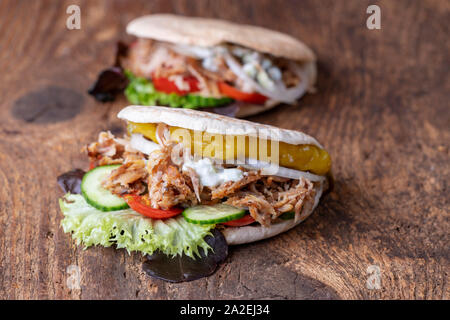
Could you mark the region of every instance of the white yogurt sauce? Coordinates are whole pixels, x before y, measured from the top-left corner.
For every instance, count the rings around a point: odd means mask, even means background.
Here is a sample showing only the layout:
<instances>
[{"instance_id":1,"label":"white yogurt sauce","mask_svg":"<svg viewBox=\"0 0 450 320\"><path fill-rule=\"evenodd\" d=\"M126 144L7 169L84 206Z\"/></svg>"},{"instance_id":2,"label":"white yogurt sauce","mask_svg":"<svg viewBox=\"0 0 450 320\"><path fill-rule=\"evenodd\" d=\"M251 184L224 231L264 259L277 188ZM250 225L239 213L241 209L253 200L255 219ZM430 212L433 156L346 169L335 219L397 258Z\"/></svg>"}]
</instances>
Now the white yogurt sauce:
<instances>
[{"instance_id":1,"label":"white yogurt sauce","mask_svg":"<svg viewBox=\"0 0 450 320\"><path fill-rule=\"evenodd\" d=\"M208 158L204 158L200 160L195 162L188 160L183 165L183 170L186 170L186 168L191 168L196 172L200 179L201 185L208 187L214 187L228 181L237 181L241 180L244 176L243 172L240 169L234 168L227 169L223 168L217 168L213 166L212 160Z\"/></svg>"}]
</instances>

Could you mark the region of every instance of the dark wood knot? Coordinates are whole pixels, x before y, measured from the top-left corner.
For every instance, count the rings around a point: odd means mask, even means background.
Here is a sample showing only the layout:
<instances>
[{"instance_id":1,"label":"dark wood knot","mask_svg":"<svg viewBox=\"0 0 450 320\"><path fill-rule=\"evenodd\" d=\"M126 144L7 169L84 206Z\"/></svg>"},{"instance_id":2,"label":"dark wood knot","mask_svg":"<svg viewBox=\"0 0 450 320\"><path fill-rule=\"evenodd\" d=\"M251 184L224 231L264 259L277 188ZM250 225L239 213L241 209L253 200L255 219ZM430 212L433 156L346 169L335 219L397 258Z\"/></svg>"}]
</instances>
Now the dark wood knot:
<instances>
[{"instance_id":1,"label":"dark wood knot","mask_svg":"<svg viewBox=\"0 0 450 320\"><path fill-rule=\"evenodd\" d=\"M39 123L37 124L53 123L68 120L74 117L81 111L84 100L83 95L71 89L55 86L49 86L42 89L27 94L17 99L15 102L11 112L14 117L29 123Z\"/></svg>"}]
</instances>

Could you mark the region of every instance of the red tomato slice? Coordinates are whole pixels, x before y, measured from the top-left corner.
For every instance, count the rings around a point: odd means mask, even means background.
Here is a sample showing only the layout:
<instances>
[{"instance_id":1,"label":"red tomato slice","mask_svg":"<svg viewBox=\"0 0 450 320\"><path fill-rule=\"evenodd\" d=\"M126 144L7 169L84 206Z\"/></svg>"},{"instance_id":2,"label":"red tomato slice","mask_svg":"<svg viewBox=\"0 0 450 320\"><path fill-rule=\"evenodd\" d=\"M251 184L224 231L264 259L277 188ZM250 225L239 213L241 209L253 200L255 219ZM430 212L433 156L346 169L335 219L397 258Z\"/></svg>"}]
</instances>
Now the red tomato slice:
<instances>
[{"instance_id":1,"label":"red tomato slice","mask_svg":"<svg viewBox=\"0 0 450 320\"><path fill-rule=\"evenodd\" d=\"M247 102L257 104L263 104L268 98L265 96L255 92L256 93L249 93L243 92L231 86L224 82L219 82L218 84L220 92L225 95L239 101Z\"/></svg>"},{"instance_id":2,"label":"red tomato slice","mask_svg":"<svg viewBox=\"0 0 450 320\"><path fill-rule=\"evenodd\" d=\"M92 160L90 161L89 170L90 170L94 169L97 165L97 161Z\"/></svg>"},{"instance_id":3,"label":"red tomato slice","mask_svg":"<svg viewBox=\"0 0 450 320\"><path fill-rule=\"evenodd\" d=\"M191 92L194 92L199 91L198 80L194 77L184 77L183 80L189 84L189 86L190 90L181 90L176 86L175 82L172 81L167 78L152 78L152 81L156 90L166 93L170 94L171 93L175 93L179 95L185 95Z\"/></svg>"},{"instance_id":4,"label":"red tomato slice","mask_svg":"<svg viewBox=\"0 0 450 320\"><path fill-rule=\"evenodd\" d=\"M123 196L124 199L131 208L144 216L149 217L155 219L165 219L173 217L181 213L184 210L180 208L174 208L169 210L165 210L155 209L146 204L144 200L141 196L128 194Z\"/></svg>"},{"instance_id":5,"label":"red tomato slice","mask_svg":"<svg viewBox=\"0 0 450 320\"><path fill-rule=\"evenodd\" d=\"M255 222L254 218L249 215L251 214L248 214L243 217L239 219L234 220L222 223L224 225L226 225L232 227L239 227L251 224L251 223Z\"/></svg>"}]
</instances>

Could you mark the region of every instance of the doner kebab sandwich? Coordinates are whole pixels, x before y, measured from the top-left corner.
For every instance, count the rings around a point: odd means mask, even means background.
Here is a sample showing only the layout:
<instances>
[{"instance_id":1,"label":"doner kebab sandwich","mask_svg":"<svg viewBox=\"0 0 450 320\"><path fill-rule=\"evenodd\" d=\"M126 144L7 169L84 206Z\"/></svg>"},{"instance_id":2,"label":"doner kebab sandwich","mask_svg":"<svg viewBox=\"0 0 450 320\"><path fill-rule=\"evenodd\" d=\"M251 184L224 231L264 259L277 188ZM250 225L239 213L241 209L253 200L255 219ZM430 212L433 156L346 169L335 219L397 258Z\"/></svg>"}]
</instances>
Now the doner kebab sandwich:
<instances>
[{"instance_id":1,"label":"doner kebab sandwich","mask_svg":"<svg viewBox=\"0 0 450 320\"><path fill-rule=\"evenodd\" d=\"M85 147L90 161L90 170L86 173L80 170L70 172L59 177L59 183L67 193L59 202L63 213L62 226L79 244L109 246L140 252L150 259L149 266L164 266L150 274L171 281L193 280L171 275L162 275L170 264L176 264L174 257L185 257L191 264L195 263L194 272L203 266L203 259L215 259L215 263L223 260L227 246L253 242L274 236L293 228L311 214L330 185L331 160L329 155L315 139L301 132L283 129L211 113L157 106L129 106L120 111L118 117L127 122L127 135L122 138L115 137L109 132L100 132L98 140ZM215 257L222 252L221 259Z\"/></svg>"},{"instance_id":2,"label":"doner kebab sandwich","mask_svg":"<svg viewBox=\"0 0 450 320\"><path fill-rule=\"evenodd\" d=\"M130 102L137 105L163 105L178 108L200 109L232 116L245 117L265 111L281 103L293 104L306 92L313 89L316 78L315 54L305 44L289 35L255 26L238 24L222 20L189 17L166 14L157 14L140 17L130 22L126 29L127 33L138 39L128 45L120 43L114 67L104 70L89 92L99 100L106 101L113 99L115 93L123 91Z\"/></svg>"}]
</instances>

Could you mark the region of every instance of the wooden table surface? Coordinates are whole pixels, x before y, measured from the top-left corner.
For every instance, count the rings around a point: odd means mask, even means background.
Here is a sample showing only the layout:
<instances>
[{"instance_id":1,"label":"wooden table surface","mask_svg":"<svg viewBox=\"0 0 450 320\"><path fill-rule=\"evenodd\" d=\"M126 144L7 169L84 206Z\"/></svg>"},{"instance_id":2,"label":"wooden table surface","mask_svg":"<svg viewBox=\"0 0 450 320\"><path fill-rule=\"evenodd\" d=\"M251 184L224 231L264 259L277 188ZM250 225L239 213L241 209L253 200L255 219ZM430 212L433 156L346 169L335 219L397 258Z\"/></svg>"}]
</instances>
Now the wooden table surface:
<instances>
[{"instance_id":1,"label":"wooden table surface","mask_svg":"<svg viewBox=\"0 0 450 320\"><path fill-rule=\"evenodd\" d=\"M244 299L449 299L449 146L450 136L449 27L450 13L448 1L281 1L277 5L273 0L197 1L2 1L0 6L0 298L7 299ZM295 106L285 106L255 117L251 120L304 131L316 137L332 155L336 184L334 192L324 198L314 214L295 229L272 239L233 248L227 260L213 276L189 283L171 284L148 277L141 269L142 256L110 248L93 248L83 251L59 227L62 217L57 202L62 193L56 183L56 176L73 168L87 168L87 160L79 149L95 138L100 130L109 129L116 133L123 132L124 125L115 115L126 103L124 98L108 104L98 104L86 92L99 70L112 63L116 40L129 40L124 31L127 22L141 14L169 12L198 16L216 17L273 28L300 38L317 52L319 70L317 94L308 94ZM66 7L77 3L81 9L81 30L66 30ZM381 30L366 29L367 6L374 3L381 6ZM70 265L79 266L81 289L69 289L67 282L73 275ZM366 285L378 277L381 281L379 289Z\"/></svg>"}]
</instances>

